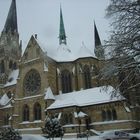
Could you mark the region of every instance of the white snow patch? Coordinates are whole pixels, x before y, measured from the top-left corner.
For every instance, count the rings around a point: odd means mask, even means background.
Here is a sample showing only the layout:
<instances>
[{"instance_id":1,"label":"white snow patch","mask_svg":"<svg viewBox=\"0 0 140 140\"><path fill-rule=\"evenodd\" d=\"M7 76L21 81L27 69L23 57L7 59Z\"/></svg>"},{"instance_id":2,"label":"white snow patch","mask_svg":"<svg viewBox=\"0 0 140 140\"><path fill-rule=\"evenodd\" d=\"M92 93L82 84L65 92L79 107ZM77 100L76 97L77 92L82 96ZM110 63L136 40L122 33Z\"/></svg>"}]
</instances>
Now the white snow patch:
<instances>
[{"instance_id":1,"label":"white snow patch","mask_svg":"<svg viewBox=\"0 0 140 140\"><path fill-rule=\"evenodd\" d=\"M45 94L38 94L40 95L29 96L22 98L17 98L14 100L23 100L35 98L43 96Z\"/></svg>"},{"instance_id":2,"label":"white snow patch","mask_svg":"<svg viewBox=\"0 0 140 140\"><path fill-rule=\"evenodd\" d=\"M6 105L0 108L1 109L5 109L13 107L11 104L7 104L9 105Z\"/></svg>"},{"instance_id":3,"label":"white snow patch","mask_svg":"<svg viewBox=\"0 0 140 140\"><path fill-rule=\"evenodd\" d=\"M35 135L27 134L23 134L22 136L22 140L46 140L46 138L40 135Z\"/></svg>"},{"instance_id":4,"label":"white snow patch","mask_svg":"<svg viewBox=\"0 0 140 140\"><path fill-rule=\"evenodd\" d=\"M131 112L130 108L124 105L124 107L126 111L127 112Z\"/></svg>"},{"instance_id":5,"label":"white snow patch","mask_svg":"<svg viewBox=\"0 0 140 140\"><path fill-rule=\"evenodd\" d=\"M28 121L24 121L19 124L31 124L38 123L42 123L44 121L40 120L36 120L32 122Z\"/></svg>"},{"instance_id":6,"label":"white snow patch","mask_svg":"<svg viewBox=\"0 0 140 140\"><path fill-rule=\"evenodd\" d=\"M44 62L44 71L48 71L48 68L46 64Z\"/></svg>"},{"instance_id":7,"label":"white snow patch","mask_svg":"<svg viewBox=\"0 0 140 140\"><path fill-rule=\"evenodd\" d=\"M45 100L50 99L56 100L55 99L55 98L52 91L50 87L48 87L45 92L45 97L44 98Z\"/></svg>"},{"instance_id":8,"label":"white snow patch","mask_svg":"<svg viewBox=\"0 0 140 140\"><path fill-rule=\"evenodd\" d=\"M23 62L25 63L23 64L26 64L40 59L40 57L36 58Z\"/></svg>"},{"instance_id":9,"label":"white snow patch","mask_svg":"<svg viewBox=\"0 0 140 140\"><path fill-rule=\"evenodd\" d=\"M6 87L11 86L16 84L17 83L17 79L19 74L19 69L15 70L13 70L10 74L8 78L8 80L6 84L3 86Z\"/></svg>"},{"instance_id":10,"label":"white snow patch","mask_svg":"<svg viewBox=\"0 0 140 140\"><path fill-rule=\"evenodd\" d=\"M97 58L95 55L93 50L91 50L85 46L86 45L82 43L82 45L76 55L77 60L78 58L91 57Z\"/></svg>"},{"instance_id":11,"label":"white snow patch","mask_svg":"<svg viewBox=\"0 0 140 140\"><path fill-rule=\"evenodd\" d=\"M81 111L80 111L77 116L80 118L84 118L82 117L88 116L88 115Z\"/></svg>"},{"instance_id":12,"label":"white snow patch","mask_svg":"<svg viewBox=\"0 0 140 140\"><path fill-rule=\"evenodd\" d=\"M4 106L5 105L10 101L9 96L8 98L7 94L4 94L0 99L0 105Z\"/></svg>"}]
</instances>

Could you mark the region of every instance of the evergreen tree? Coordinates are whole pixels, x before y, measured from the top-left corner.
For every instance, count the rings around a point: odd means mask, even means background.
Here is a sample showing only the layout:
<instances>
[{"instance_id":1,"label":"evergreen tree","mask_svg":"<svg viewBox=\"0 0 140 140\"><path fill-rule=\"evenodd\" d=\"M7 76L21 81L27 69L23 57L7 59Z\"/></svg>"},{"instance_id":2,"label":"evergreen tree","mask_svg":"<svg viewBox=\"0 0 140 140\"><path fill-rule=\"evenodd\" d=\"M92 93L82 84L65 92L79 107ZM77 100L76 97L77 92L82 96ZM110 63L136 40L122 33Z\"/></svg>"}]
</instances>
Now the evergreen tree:
<instances>
[{"instance_id":1,"label":"evergreen tree","mask_svg":"<svg viewBox=\"0 0 140 140\"><path fill-rule=\"evenodd\" d=\"M0 140L20 140L23 138L19 135L18 131L16 131L12 128L10 127L6 127L8 128L0 128Z\"/></svg>"},{"instance_id":2,"label":"evergreen tree","mask_svg":"<svg viewBox=\"0 0 140 140\"><path fill-rule=\"evenodd\" d=\"M45 125L45 126L46 127L42 128L42 132L45 134L47 134L49 138L60 137L62 138L64 133L63 129L59 121L59 119L58 119L54 117L55 118L47 118Z\"/></svg>"}]
</instances>

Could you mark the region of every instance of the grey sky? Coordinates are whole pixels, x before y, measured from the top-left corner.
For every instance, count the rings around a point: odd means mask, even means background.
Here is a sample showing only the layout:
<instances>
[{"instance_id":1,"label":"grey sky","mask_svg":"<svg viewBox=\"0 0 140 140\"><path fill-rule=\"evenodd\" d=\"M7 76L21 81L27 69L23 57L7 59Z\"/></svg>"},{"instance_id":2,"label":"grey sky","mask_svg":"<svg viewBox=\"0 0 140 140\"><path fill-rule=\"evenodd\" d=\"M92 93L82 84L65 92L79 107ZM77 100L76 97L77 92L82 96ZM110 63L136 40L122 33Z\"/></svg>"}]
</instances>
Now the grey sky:
<instances>
[{"instance_id":1,"label":"grey sky","mask_svg":"<svg viewBox=\"0 0 140 140\"><path fill-rule=\"evenodd\" d=\"M108 4L109 4L109 0L17 0L18 25L18 26L20 37L23 41L23 48L25 48L25 46L29 40L31 35L37 33L38 35L38 39L49 48L53 48L58 47L59 39L58 41L59 27L59 21L60 3L61 3L63 15L64 22L67 38L67 43L71 50L75 50L79 48L81 45L83 41L87 47L92 48L93 46L93 30L94 20L95 20L97 28L99 32L100 37L102 41L108 38L109 24L106 18L105 20L105 9ZM1 32L4 26L7 15L11 2L11 0L0 0L0 32Z\"/></svg>"}]
</instances>

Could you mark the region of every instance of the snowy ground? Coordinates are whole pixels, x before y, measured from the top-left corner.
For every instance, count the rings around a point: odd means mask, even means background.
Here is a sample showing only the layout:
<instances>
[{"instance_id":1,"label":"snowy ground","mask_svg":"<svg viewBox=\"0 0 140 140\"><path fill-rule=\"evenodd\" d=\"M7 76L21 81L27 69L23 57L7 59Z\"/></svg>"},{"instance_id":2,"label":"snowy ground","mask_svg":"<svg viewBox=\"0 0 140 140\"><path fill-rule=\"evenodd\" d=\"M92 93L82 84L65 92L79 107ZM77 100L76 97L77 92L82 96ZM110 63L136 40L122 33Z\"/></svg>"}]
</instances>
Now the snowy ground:
<instances>
[{"instance_id":1,"label":"snowy ground","mask_svg":"<svg viewBox=\"0 0 140 140\"><path fill-rule=\"evenodd\" d=\"M45 138L40 135L33 135L23 134L22 136L22 140L47 140L47 138ZM62 140L87 140L87 138L78 138L78 139L75 137L71 137L73 138L63 138ZM91 136L93 137L89 137L88 140L100 140L99 136ZM56 138L53 140L60 140L62 139L60 138Z\"/></svg>"},{"instance_id":2,"label":"snowy ground","mask_svg":"<svg viewBox=\"0 0 140 140\"><path fill-rule=\"evenodd\" d=\"M40 135L35 135L27 134L23 134L22 136L22 140L50 140ZM91 136L87 138L78 138L74 137L64 138L62 140L102 140L100 136ZM139 133L135 135L138 136L136 137L140 140L140 133ZM62 139L60 138L54 138L54 140L60 140Z\"/></svg>"}]
</instances>

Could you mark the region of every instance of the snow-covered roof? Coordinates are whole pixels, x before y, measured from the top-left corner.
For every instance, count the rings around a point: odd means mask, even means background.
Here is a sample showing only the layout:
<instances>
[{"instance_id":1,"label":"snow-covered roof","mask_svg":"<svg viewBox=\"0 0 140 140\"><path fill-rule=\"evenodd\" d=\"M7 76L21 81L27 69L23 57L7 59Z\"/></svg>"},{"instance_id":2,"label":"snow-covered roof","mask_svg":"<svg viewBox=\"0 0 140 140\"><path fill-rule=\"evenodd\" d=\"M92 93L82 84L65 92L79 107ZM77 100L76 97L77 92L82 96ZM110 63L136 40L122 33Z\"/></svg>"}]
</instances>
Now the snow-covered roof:
<instances>
[{"instance_id":1,"label":"snow-covered roof","mask_svg":"<svg viewBox=\"0 0 140 140\"><path fill-rule=\"evenodd\" d=\"M55 98L52 91L50 87L48 87L45 92L45 97L44 98L45 100L50 99L56 100L55 99Z\"/></svg>"},{"instance_id":2,"label":"snow-covered roof","mask_svg":"<svg viewBox=\"0 0 140 140\"><path fill-rule=\"evenodd\" d=\"M78 51L76 55L77 57L78 58L91 57L97 58L94 53L94 50L91 50L88 48L83 44L82 45Z\"/></svg>"},{"instance_id":3,"label":"snow-covered roof","mask_svg":"<svg viewBox=\"0 0 140 140\"><path fill-rule=\"evenodd\" d=\"M17 83L17 79L19 74L19 69L15 70L13 70L10 74L8 78L8 80L6 84L5 83L4 87L12 86L10 85L15 85Z\"/></svg>"},{"instance_id":4,"label":"snow-covered roof","mask_svg":"<svg viewBox=\"0 0 140 140\"><path fill-rule=\"evenodd\" d=\"M79 52L72 52L70 48L71 47L65 44L62 44L57 47L56 46L56 50L55 48L52 53L52 50L51 53L48 49L47 51L47 45L46 47L43 43L42 44L40 40L36 39L37 42L44 53L45 53L51 58L57 62L69 62L74 61L79 58L90 57L96 58L95 54L94 53L94 49L92 50L88 49L83 43L82 45L78 51Z\"/></svg>"},{"instance_id":5,"label":"snow-covered roof","mask_svg":"<svg viewBox=\"0 0 140 140\"><path fill-rule=\"evenodd\" d=\"M66 107L75 106L86 106L90 105L106 103L110 102L117 101L124 99L122 96L112 97L111 96L111 92L114 90L113 87L109 86L107 91L103 90L104 87L98 87L84 90L72 92L70 93L62 94L55 96L55 100L56 99L54 103L50 105L47 109L54 109Z\"/></svg>"},{"instance_id":6,"label":"snow-covered roof","mask_svg":"<svg viewBox=\"0 0 140 140\"><path fill-rule=\"evenodd\" d=\"M5 106L10 100L8 96L6 95L8 94L4 94L0 99L0 104L1 106Z\"/></svg>"}]
</instances>

